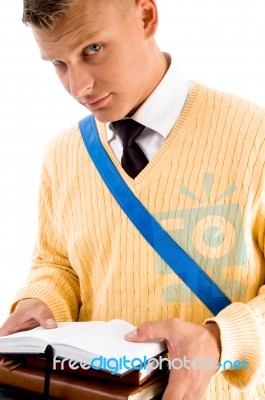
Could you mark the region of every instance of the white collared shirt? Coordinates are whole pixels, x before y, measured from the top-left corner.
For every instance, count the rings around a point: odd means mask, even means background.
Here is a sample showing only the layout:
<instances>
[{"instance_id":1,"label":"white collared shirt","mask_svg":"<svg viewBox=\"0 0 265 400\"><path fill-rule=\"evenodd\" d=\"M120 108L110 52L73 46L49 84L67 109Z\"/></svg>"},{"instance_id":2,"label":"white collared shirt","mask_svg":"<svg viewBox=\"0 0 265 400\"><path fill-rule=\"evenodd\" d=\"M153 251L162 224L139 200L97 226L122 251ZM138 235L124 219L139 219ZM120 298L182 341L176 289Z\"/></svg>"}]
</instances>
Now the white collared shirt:
<instances>
[{"instance_id":1,"label":"white collared shirt","mask_svg":"<svg viewBox=\"0 0 265 400\"><path fill-rule=\"evenodd\" d=\"M171 58L171 63L165 75L158 85L147 99L135 113L132 118L146 127L136 141L143 151L149 161L152 159L169 134L181 114L182 110L188 95L190 83L180 72ZM121 139L115 133L112 129L112 123L106 123L107 139L114 153L119 161L121 161L123 150Z\"/></svg>"}]
</instances>

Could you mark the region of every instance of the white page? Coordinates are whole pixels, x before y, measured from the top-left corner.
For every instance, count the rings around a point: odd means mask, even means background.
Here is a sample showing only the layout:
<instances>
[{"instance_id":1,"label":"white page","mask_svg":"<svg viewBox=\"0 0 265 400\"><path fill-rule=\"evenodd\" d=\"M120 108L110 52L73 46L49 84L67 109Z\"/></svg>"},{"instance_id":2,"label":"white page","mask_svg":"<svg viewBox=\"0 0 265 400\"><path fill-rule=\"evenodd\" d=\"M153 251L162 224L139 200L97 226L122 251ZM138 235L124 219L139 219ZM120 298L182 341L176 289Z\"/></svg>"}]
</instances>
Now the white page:
<instances>
[{"instance_id":1,"label":"white page","mask_svg":"<svg viewBox=\"0 0 265 400\"><path fill-rule=\"evenodd\" d=\"M74 336L63 339L65 340L60 340L60 345L54 342L56 353L60 354L61 349L64 355L68 350L62 350L65 345L73 348L80 349L87 353L89 358L92 354L96 356L102 356L106 358L110 358L112 357L119 358L125 356L132 359L138 357L142 359L145 356L149 358L165 350L165 345L163 342L157 343L137 343L129 342L124 339L124 335L135 328L135 327L126 321L120 320L113 320L108 322L105 326L96 325L89 329L85 329L76 333ZM72 355L75 352L71 352Z\"/></svg>"},{"instance_id":2,"label":"white page","mask_svg":"<svg viewBox=\"0 0 265 400\"><path fill-rule=\"evenodd\" d=\"M0 351L7 351L6 349L11 347L11 351L14 351L18 348L22 348L21 345L23 345L27 350L27 347L33 347L35 348L34 344L39 345L46 348L47 344L52 344L55 342L59 342L72 335L75 339L76 334L83 329L88 330L93 327L105 324L104 322L94 321L90 321L88 322L59 322L57 328L51 329L46 329L42 327L37 327L31 330L19 332L6 336L0 337Z\"/></svg>"}]
</instances>

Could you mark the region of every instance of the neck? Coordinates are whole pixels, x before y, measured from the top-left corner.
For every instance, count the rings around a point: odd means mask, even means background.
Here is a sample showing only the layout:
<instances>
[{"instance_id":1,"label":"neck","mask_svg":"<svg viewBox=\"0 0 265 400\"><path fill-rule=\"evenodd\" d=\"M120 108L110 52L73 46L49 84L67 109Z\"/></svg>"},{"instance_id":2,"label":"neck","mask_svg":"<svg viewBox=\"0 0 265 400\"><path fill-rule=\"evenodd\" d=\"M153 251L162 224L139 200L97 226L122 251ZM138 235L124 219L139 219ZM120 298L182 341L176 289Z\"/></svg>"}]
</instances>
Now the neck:
<instances>
[{"instance_id":1,"label":"neck","mask_svg":"<svg viewBox=\"0 0 265 400\"><path fill-rule=\"evenodd\" d=\"M154 41L151 51L152 51L152 56L150 59L153 61L149 64L151 65L150 70L150 74L151 78L147 89L145 98L142 101L137 107L132 110L131 111L127 116L130 117L137 111L154 90L162 79L166 73L170 65L170 58L166 54L162 53Z\"/></svg>"},{"instance_id":2,"label":"neck","mask_svg":"<svg viewBox=\"0 0 265 400\"><path fill-rule=\"evenodd\" d=\"M151 73L152 79L150 80L148 97L149 96L159 83L162 79L166 73L170 65L170 58L159 49L155 41L153 41L152 46L151 44L150 50L152 54L151 61L152 59L151 66Z\"/></svg>"}]
</instances>

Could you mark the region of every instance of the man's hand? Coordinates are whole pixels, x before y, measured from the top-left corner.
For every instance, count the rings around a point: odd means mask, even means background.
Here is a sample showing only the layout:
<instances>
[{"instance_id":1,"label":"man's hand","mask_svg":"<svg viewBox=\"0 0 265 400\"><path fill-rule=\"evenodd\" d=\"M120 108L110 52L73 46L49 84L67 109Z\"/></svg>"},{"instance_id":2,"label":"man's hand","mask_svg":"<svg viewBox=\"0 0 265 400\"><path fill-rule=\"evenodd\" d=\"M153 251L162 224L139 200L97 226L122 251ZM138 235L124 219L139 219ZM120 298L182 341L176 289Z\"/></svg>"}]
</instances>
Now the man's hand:
<instances>
[{"instance_id":1,"label":"man's hand","mask_svg":"<svg viewBox=\"0 0 265 400\"><path fill-rule=\"evenodd\" d=\"M27 299L20 301L15 310L8 318L0 329L0 336L5 336L17 332L34 328L40 325L48 329L57 327L57 324L52 312L45 303L38 299ZM14 361L9 357L0 357L0 365L7 364Z\"/></svg>"},{"instance_id":2,"label":"man's hand","mask_svg":"<svg viewBox=\"0 0 265 400\"><path fill-rule=\"evenodd\" d=\"M205 325L200 325L176 319L169 320L143 323L137 330L131 332L124 337L128 340L135 342L160 341L165 340L171 359L177 358L182 360L184 365L184 360L187 360L186 365L180 368L180 361L176 362L176 369L172 368L170 372L168 385L162 400L200 400L208 384L211 377L218 369L217 365L219 361L221 349L219 327L214 323L209 323ZM208 358L210 361L204 361Z\"/></svg>"},{"instance_id":3,"label":"man's hand","mask_svg":"<svg viewBox=\"0 0 265 400\"><path fill-rule=\"evenodd\" d=\"M8 335L17 332L34 328L40 325L45 328L56 328L57 324L52 312L44 302L38 299L32 298L34 299L27 299L20 301L15 310L8 318L0 329L0 336Z\"/></svg>"}]
</instances>

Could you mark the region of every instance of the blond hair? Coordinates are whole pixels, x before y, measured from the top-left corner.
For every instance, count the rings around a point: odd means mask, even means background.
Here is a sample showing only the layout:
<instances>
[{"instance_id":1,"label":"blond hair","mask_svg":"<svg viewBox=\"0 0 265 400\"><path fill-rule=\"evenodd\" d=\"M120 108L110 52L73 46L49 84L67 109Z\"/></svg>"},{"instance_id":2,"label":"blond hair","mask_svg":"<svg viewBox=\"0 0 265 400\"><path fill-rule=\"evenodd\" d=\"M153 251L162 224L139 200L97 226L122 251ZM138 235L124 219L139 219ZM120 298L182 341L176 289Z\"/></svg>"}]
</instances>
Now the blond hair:
<instances>
[{"instance_id":1,"label":"blond hair","mask_svg":"<svg viewBox=\"0 0 265 400\"><path fill-rule=\"evenodd\" d=\"M77 0L24 0L23 16L22 20L26 25L30 25L38 28L47 30L48 31L52 30L56 23L67 15L73 5ZM128 8L132 4L134 0L104 0L106 3L111 4L115 3L121 11L124 14Z\"/></svg>"}]
</instances>

